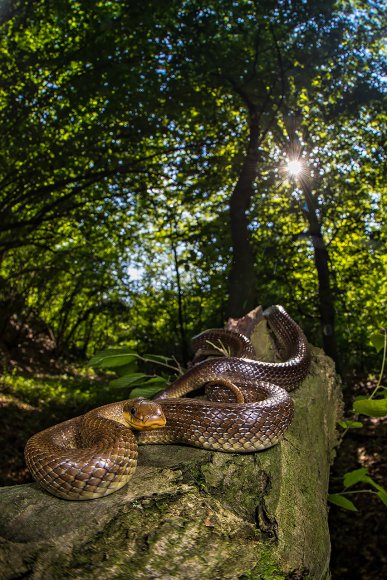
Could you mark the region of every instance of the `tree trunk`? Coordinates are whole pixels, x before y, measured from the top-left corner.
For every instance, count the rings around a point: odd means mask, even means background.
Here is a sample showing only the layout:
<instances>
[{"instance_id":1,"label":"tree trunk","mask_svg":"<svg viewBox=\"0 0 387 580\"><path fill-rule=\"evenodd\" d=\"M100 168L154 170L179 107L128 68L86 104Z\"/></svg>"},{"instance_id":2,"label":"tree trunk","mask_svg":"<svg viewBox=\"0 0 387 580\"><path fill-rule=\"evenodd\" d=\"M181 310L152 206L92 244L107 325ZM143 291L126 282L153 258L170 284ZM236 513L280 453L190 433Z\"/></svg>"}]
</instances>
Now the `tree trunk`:
<instances>
[{"instance_id":1,"label":"tree trunk","mask_svg":"<svg viewBox=\"0 0 387 580\"><path fill-rule=\"evenodd\" d=\"M170 579L205 580L251 578L259 579L300 578L327 579L329 575L330 544L328 531L326 498L330 466L336 441L335 424L340 412L340 390L332 363L319 349L315 349L310 377L294 392L295 418L281 443L263 452L245 455L220 453L179 446L144 446L140 448L140 464L130 484L118 492L100 500L78 502L62 500L44 493L36 483L0 489L0 576L2 580L21 578L39 580L60 580L68 578L84 580L104 578L126 580ZM253 341L260 351L267 338L264 321L254 330Z\"/></svg>"},{"instance_id":2,"label":"tree trunk","mask_svg":"<svg viewBox=\"0 0 387 580\"><path fill-rule=\"evenodd\" d=\"M314 259L318 277L318 286L319 308L320 320L324 351L329 356L338 364L335 333L335 306L330 284L329 255L323 237L320 225L316 211L316 205L311 192L308 186L304 183L303 188L307 209L305 212L309 227L309 233L312 240L314 251Z\"/></svg>"},{"instance_id":3,"label":"tree trunk","mask_svg":"<svg viewBox=\"0 0 387 580\"><path fill-rule=\"evenodd\" d=\"M229 279L229 299L226 312L229 317L237 318L253 308L257 302L257 282L254 264L254 259L249 230L249 222L247 214L254 192L254 183L257 175L258 153L260 134L258 111L251 104L250 109L250 129L249 140L246 155L239 178L232 193L229 206L232 244L232 264Z\"/></svg>"},{"instance_id":4,"label":"tree trunk","mask_svg":"<svg viewBox=\"0 0 387 580\"><path fill-rule=\"evenodd\" d=\"M183 364L186 365L189 359L189 354L188 342L185 329L185 319L184 315L183 294L180 275L179 264L178 256L176 246L174 241L172 238L172 250L174 263L174 267L176 279L177 300L178 310L178 330L179 334L181 349L181 353Z\"/></svg>"}]
</instances>

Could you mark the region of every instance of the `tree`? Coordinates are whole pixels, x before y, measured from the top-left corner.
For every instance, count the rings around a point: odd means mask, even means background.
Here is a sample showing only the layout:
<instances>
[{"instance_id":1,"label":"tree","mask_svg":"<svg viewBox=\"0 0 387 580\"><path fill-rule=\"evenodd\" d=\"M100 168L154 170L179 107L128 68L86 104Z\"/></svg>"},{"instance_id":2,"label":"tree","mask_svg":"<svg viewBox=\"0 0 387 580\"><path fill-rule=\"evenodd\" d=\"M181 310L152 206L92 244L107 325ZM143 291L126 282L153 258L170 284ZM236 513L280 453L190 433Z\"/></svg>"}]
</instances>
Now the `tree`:
<instances>
[{"instance_id":1,"label":"tree","mask_svg":"<svg viewBox=\"0 0 387 580\"><path fill-rule=\"evenodd\" d=\"M207 324L221 324L226 315L239 315L257 303L284 302L302 319L312 336L317 337L315 320L333 326L333 303L341 300L336 276L342 261L336 252L336 227L349 228L347 217L357 186L379 179L377 169L369 167L358 179L344 159L352 138L359 139L358 122L351 130L351 109L362 95L361 115L373 119L381 89L372 70L379 71L381 22L377 4L337 5L330 2L208 2L198 8L197 3L147 1L140 6L119 2L90 4L84 1L51 4L39 2L16 5L10 18L4 23L1 50L3 81L0 116L3 126L0 248L2 252L3 293L24 292L27 303L51 323L65 347L94 342L85 329L96 316L94 337L101 337L101 324L107 327L110 315L115 321L105 340L133 340L156 349L182 342L184 358L186 337ZM307 189L293 191L279 171L285 152L294 149L296 135L303 151L309 150L312 181ZM370 191L362 195L363 242L371 235ZM325 278L320 275L320 288L313 264L324 264ZM301 119L289 138L287 119ZM126 306L117 318L109 307L119 303ZM323 243L323 252L311 245L310 234ZM131 281L130 273L136 266L143 280ZM336 320L341 333L346 334L342 314ZM372 248L362 246L361 255L365 261ZM154 319L161 307L167 314ZM324 291L330 311L324 311ZM302 210L306 196L310 211ZM375 121L379 133L381 115Z\"/></svg>"}]
</instances>

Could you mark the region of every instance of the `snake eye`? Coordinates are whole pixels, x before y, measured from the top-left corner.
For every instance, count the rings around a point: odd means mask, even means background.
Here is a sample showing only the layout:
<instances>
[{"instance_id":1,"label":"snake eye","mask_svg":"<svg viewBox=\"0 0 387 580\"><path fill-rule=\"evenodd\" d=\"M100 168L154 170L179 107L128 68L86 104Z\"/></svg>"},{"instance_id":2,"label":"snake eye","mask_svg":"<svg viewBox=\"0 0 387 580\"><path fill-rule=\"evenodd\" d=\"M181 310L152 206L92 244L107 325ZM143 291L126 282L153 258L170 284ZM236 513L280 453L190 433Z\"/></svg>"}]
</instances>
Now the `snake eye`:
<instances>
[{"instance_id":1,"label":"snake eye","mask_svg":"<svg viewBox=\"0 0 387 580\"><path fill-rule=\"evenodd\" d=\"M133 416L137 415L136 414L136 409L135 407L131 407L130 410L130 414Z\"/></svg>"}]
</instances>

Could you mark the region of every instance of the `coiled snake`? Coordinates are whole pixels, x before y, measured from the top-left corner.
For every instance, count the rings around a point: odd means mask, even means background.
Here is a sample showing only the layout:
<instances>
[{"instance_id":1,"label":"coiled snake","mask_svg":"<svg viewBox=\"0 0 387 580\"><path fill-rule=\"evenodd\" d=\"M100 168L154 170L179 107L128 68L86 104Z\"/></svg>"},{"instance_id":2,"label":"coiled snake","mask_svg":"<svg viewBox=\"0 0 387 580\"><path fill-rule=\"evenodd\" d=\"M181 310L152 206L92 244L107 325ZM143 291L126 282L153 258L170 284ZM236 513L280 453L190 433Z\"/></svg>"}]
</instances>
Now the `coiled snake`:
<instances>
[{"instance_id":1,"label":"coiled snake","mask_svg":"<svg viewBox=\"0 0 387 580\"><path fill-rule=\"evenodd\" d=\"M193 347L198 353L217 341L229 348L230 355L207 359L195 365L152 401L132 399L103 406L35 434L28 440L25 451L26 463L32 475L44 489L61 498L79 500L98 498L114 492L127 483L135 471L137 462L137 444L160 443L179 443L212 450L243 453L261 450L272 446L280 440L293 419L293 402L287 392L300 384L309 372L310 352L304 333L280 305L265 310L264 315L285 353L283 362L274 363L253 360L253 347L245 336L227 330L209 330L194 338ZM210 400L180 398L206 384L210 384L207 395ZM141 430L135 434L128 426Z\"/></svg>"}]
</instances>

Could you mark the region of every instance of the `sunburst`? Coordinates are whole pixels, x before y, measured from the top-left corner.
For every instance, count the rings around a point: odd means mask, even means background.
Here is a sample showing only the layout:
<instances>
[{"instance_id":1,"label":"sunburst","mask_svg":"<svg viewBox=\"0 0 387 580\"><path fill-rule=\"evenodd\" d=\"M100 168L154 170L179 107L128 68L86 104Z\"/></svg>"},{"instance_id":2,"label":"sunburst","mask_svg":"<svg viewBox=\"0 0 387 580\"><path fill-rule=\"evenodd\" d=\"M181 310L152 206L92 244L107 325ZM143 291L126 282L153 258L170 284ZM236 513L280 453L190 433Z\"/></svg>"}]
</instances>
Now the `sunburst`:
<instances>
[{"instance_id":1,"label":"sunburst","mask_svg":"<svg viewBox=\"0 0 387 580\"><path fill-rule=\"evenodd\" d=\"M305 184L307 184L310 178L310 173L308 169L309 166L307 161L302 157L298 155L292 156L286 156L282 162L279 167L279 171L282 179L282 183L286 181L299 186Z\"/></svg>"},{"instance_id":2,"label":"sunburst","mask_svg":"<svg viewBox=\"0 0 387 580\"><path fill-rule=\"evenodd\" d=\"M302 175L305 171L305 166L302 160L298 158L293 158L295 159L289 159L287 162L286 167L286 171L290 177L297 178L297 177L301 177Z\"/></svg>"}]
</instances>

